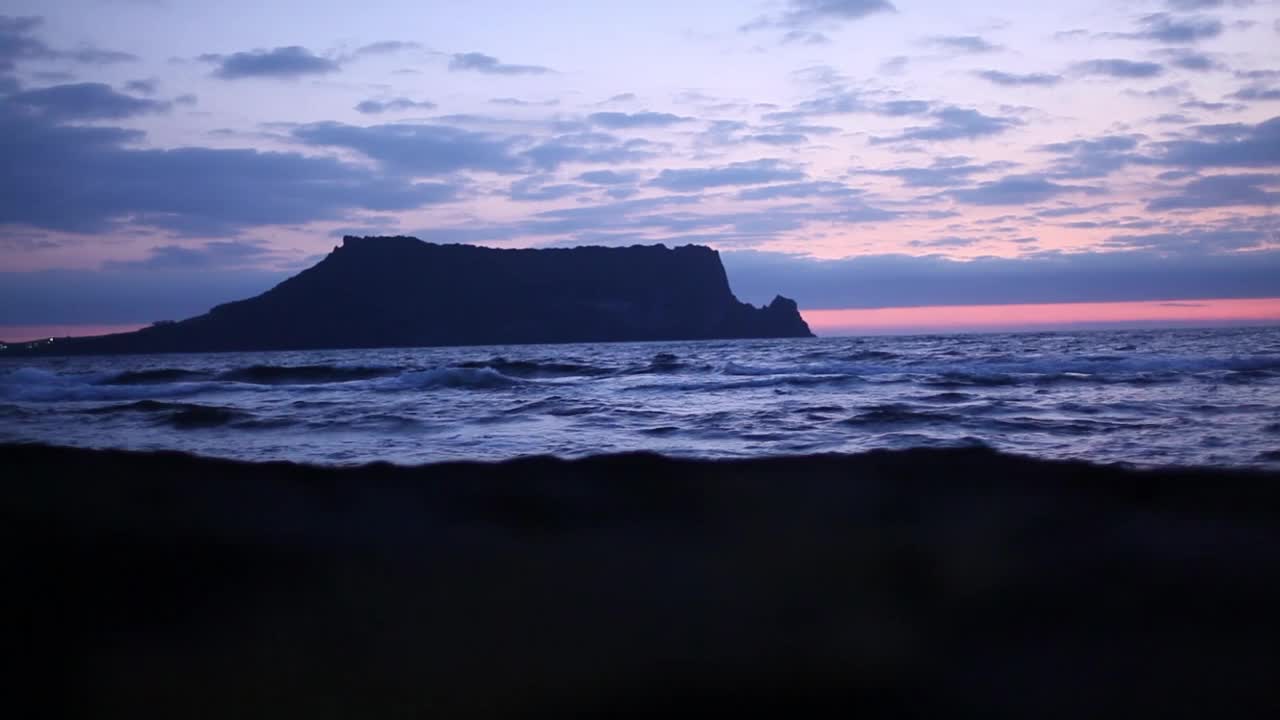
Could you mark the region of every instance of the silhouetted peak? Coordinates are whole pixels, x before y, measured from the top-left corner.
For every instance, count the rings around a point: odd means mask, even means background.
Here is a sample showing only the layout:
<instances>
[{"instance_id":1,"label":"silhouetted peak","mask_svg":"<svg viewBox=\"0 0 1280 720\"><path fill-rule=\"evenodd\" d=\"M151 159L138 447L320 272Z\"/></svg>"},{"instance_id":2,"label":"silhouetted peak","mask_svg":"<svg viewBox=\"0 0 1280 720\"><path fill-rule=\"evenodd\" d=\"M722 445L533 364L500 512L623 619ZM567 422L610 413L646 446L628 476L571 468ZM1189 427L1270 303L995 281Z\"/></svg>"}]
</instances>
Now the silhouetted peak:
<instances>
[{"instance_id":1,"label":"silhouetted peak","mask_svg":"<svg viewBox=\"0 0 1280 720\"><path fill-rule=\"evenodd\" d=\"M410 236L348 236L343 237L342 245L334 250L372 251L381 251L420 248L426 246L434 246L434 243L427 243Z\"/></svg>"},{"instance_id":2,"label":"silhouetted peak","mask_svg":"<svg viewBox=\"0 0 1280 720\"><path fill-rule=\"evenodd\" d=\"M767 306L769 310L791 312L798 312L798 306L795 300L790 299L780 295L776 295L774 299Z\"/></svg>"}]
</instances>

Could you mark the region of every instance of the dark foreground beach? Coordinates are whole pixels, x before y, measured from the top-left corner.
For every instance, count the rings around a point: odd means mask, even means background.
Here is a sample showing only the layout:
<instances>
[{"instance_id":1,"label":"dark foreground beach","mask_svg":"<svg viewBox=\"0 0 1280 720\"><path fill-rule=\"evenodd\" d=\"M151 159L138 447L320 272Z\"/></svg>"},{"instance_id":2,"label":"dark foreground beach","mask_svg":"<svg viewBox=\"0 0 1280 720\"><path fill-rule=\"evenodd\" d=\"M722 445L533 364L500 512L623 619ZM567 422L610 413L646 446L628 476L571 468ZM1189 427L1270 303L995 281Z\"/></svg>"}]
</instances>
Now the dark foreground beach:
<instances>
[{"instance_id":1,"label":"dark foreground beach","mask_svg":"<svg viewBox=\"0 0 1280 720\"><path fill-rule=\"evenodd\" d=\"M1190 470L1148 471L1028 460L976 448L725 462L680 461L649 455L399 468L387 464L345 469L207 460L183 455L0 445L5 478L5 569L18 680L50 716L108 718L386 718L635 715L720 711L731 715L881 717L1088 717L1135 712L1154 717L1273 717L1280 708L1280 475Z\"/></svg>"}]
</instances>

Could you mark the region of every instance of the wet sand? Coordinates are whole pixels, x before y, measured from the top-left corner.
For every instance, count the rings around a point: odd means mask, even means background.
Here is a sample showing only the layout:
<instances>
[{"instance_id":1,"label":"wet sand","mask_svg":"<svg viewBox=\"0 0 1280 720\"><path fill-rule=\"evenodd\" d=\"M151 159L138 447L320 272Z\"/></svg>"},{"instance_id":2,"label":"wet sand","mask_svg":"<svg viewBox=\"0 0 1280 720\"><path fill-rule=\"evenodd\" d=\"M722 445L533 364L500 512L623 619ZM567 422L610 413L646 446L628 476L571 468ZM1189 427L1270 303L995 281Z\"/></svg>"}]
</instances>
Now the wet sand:
<instances>
[{"instance_id":1,"label":"wet sand","mask_svg":"<svg viewBox=\"0 0 1280 720\"><path fill-rule=\"evenodd\" d=\"M10 679L39 692L39 707L62 717L305 718L509 717L724 712L738 715L876 717L1084 717L1137 713L1158 717L1277 717L1280 613L1280 474L1210 470L1142 471L1011 457L979 448L701 463L643 455L401 467L318 468L284 463L248 464L184 456L28 446L0 446L5 478L5 564L19 669Z\"/></svg>"}]
</instances>

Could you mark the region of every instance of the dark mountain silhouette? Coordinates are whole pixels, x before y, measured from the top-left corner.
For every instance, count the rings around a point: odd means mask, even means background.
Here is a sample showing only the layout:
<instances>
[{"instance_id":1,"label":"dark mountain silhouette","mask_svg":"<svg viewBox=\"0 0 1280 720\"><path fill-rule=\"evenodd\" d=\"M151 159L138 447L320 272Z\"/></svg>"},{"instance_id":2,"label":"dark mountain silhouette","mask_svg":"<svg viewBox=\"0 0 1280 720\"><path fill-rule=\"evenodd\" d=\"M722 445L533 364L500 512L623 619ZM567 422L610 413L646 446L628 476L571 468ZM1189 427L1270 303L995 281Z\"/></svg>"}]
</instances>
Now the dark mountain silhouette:
<instances>
[{"instance_id":1,"label":"dark mountain silhouette","mask_svg":"<svg viewBox=\"0 0 1280 720\"><path fill-rule=\"evenodd\" d=\"M620 248L593 247L507 250L464 245L437 245L409 237L347 237L324 260L257 297L221 305L204 315L174 323L159 324L131 333L56 341L27 350L43 354L193 352L460 345L792 337L812 336L794 301L780 296L761 309L736 300L716 250L692 245L671 249L661 245Z\"/></svg>"}]
</instances>

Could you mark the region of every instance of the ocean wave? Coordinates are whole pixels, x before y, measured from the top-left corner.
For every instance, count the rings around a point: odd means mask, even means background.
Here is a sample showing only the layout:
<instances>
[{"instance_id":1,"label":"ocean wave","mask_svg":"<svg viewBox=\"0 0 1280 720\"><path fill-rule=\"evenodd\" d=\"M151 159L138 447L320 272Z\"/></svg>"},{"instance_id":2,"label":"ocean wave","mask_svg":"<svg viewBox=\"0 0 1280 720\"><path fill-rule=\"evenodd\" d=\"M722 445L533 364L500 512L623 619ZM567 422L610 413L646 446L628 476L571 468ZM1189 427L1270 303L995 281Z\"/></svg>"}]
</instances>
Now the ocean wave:
<instances>
[{"instance_id":1,"label":"ocean wave","mask_svg":"<svg viewBox=\"0 0 1280 720\"><path fill-rule=\"evenodd\" d=\"M647 364L634 367L624 371L624 374L632 375L647 374L673 374L696 368L682 361L674 353L656 353ZM701 366L701 369L711 370L711 366Z\"/></svg>"},{"instance_id":2,"label":"ocean wave","mask_svg":"<svg viewBox=\"0 0 1280 720\"><path fill-rule=\"evenodd\" d=\"M253 421L253 417L250 413L229 407L204 405L192 403L174 403L151 400L143 400L131 403L93 408L84 412L97 415L121 413L145 413L159 415L158 424L168 425L178 429L198 429L218 427L234 423Z\"/></svg>"},{"instance_id":3,"label":"ocean wave","mask_svg":"<svg viewBox=\"0 0 1280 720\"><path fill-rule=\"evenodd\" d=\"M590 414L601 411L603 407L596 405L590 405L569 401L557 395L553 395L548 397L520 404L503 410L501 414L508 417L513 416L539 414L561 417L570 417Z\"/></svg>"},{"instance_id":4,"label":"ocean wave","mask_svg":"<svg viewBox=\"0 0 1280 720\"><path fill-rule=\"evenodd\" d=\"M403 371L402 367L388 366L352 366L320 364L295 366L257 365L229 370L218 375L218 380L256 384L297 384L301 385L348 382L373 379L397 374Z\"/></svg>"},{"instance_id":5,"label":"ocean wave","mask_svg":"<svg viewBox=\"0 0 1280 720\"><path fill-rule=\"evenodd\" d=\"M950 404L967 402L978 399L975 395L967 393L952 391L929 395L919 399L923 402L946 404Z\"/></svg>"},{"instance_id":6,"label":"ocean wave","mask_svg":"<svg viewBox=\"0 0 1280 720\"><path fill-rule=\"evenodd\" d=\"M508 360L501 357L496 357L489 360L462 362L452 367L467 370L489 369L510 377L523 378L542 378L594 376L610 375L616 373L613 369L572 362Z\"/></svg>"},{"instance_id":7,"label":"ocean wave","mask_svg":"<svg viewBox=\"0 0 1280 720\"><path fill-rule=\"evenodd\" d=\"M29 414L27 410L19 406L3 404L0 404L0 417L23 417Z\"/></svg>"},{"instance_id":8,"label":"ocean wave","mask_svg":"<svg viewBox=\"0 0 1280 720\"><path fill-rule=\"evenodd\" d=\"M884 375L910 375L918 377L935 386L964 386L992 387L1033 383L1086 382L1111 383L1154 384L1180 381L1183 376L1200 373L1225 372L1242 381L1273 377L1280 373L1280 356L1268 355L1219 358L1196 356L1129 357L1110 355L1083 356L1076 358L1042 358L1012 359L1007 355L989 359L964 362L939 362L925 358L907 362L891 362L892 353L869 352L849 357L866 358L867 362L849 360L783 365L755 365L732 361L723 366L723 374L737 376L772 376L806 374L830 376L843 374L869 378Z\"/></svg>"},{"instance_id":9,"label":"ocean wave","mask_svg":"<svg viewBox=\"0 0 1280 720\"><path fill-rule=\"evenodd\" d=\"M122 372L108 377L100 381L100 384L111 385L158 384L201 379L208 379L213 376L206 372L169 368Z\"/></svg>"},{"instance_id":10,"label":"ocean wave","mask_svg":"<svg viewBox=\"0 0 1280 720\"><path fill-rule=\"evenodd\" d=\"M763 377L740 380L711 380L703 382L675 383L656 383L631 386L625 389L636 391L647 390L689 392L710 392L743 389L795 386L837 385L861 382L861 378L849 375L811 375L805 374Z\"/></svg>"},{"instance_id":11,"label":"ocean wave","mask_svg":"<svg viewBox=\"0 0 1280 720\"><path fill-rule=\"evenodd\" d=\"M857 352L845 357L846 360L855 362L895 360L903 357L896 353L885 351L871 350Z\"/></svg>"},{"instance_id":12,"label":"ocean wave","mask_svg":"<svg viewBox=\"0 0 1280 720\"><path fill-rule=\"evenodd\" d=\"M175 383L126 385L102 384L102 377L95 375L63 374L38 368L25 367L0 375L0 398L18 401L39 402L110 401L189 396L203 392L218 384L210 382L179 382Z\"/></svg>"},{"instance_id":13,"label":"ocean wave","mask_svg":"<svg viewBox=\"0 0 1280 720\"><path fill-rule=\"evenodd\" d=\"M421 390L439 388L474 389L489 389L508 388L531 382L531 380L512 377L491 368L467 368L451 367L409 372L375 382L373 388L383 390Z\"/></svg>"},{"instance_id":14,"label":"ocean wave","mask_svg":"<svg viewBox=\"0 0 1280 720\"><path fill-rule=\"evenodd\" d=\"M785 366L760 366L743 364L731 361L725 364L723 371L723 375L756 377L763 376L783 376L816 375L827 376L852 374L850 365L843 363L814 363Z\"/></svg>"},{"instance_id":15,"label":"ocean wave","mask_svg":"<svg viewBox=\"0 0 1280 720\"><path fill-rule=\"evenodd\" d=\"M1049 418L1026 416L1020 416L1009 418L984 418L975 423L986 431L1013 432L1019 433L1032 432L1056 435L1068 435L1083 436L1136 430L1157 429L1162 425L1153 423L1092 418Z\"/></svg>"},{"instance_id":16,"label":"ocean wave","mask_svg":"<svg viewBox=\"0 0 1280 720\"><path fill-rule=\"evenodd\" d=\"M943 372L930 379L920 382L923 386L946 389L1004 387L1018 385L1023 381L1011 375L995 373Z\"/></svg>"},{"instance_id":17,"label":"ocean wave","mask_svg":"<svg viewBox=\"0 0 1280 720\"><path fill-rule=\"evenodd\" d=\"M911 424L938 423L952 422L957 419L955 415L940 412L918 409L910 405L894 403L868 407L856 416L844 420L841 424L857 426Z\"/></svg>"}]
</instances>

